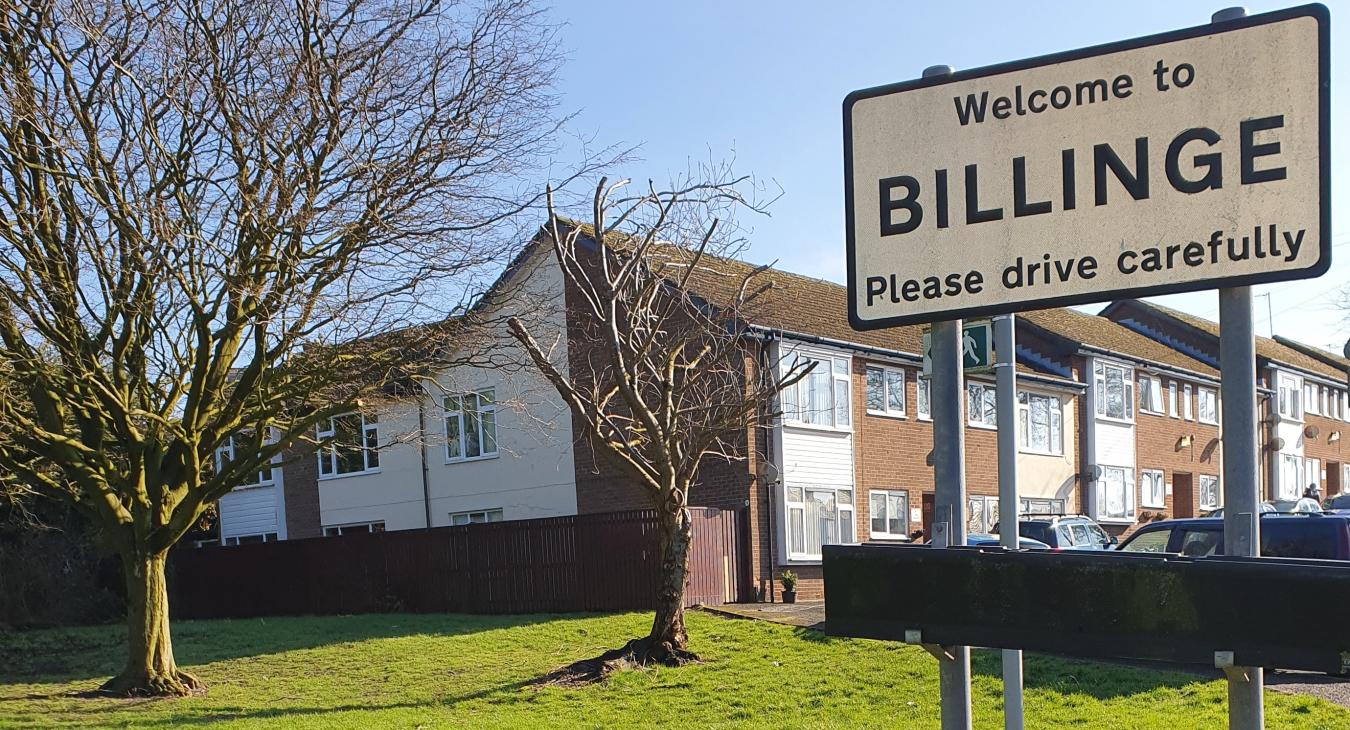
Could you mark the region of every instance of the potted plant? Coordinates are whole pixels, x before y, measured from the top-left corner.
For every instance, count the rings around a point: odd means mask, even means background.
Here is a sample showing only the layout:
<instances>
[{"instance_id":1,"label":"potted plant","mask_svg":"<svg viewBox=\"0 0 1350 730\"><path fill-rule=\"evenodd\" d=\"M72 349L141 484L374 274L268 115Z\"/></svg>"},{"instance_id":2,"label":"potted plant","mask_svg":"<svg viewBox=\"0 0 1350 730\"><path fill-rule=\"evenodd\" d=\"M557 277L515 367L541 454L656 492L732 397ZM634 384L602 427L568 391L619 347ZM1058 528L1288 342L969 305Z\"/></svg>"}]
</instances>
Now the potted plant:
<instances>
[{"instance_id":1,"label":"potted plant","mask_svg":"<svg viewBox=\"0 0 1350 730\"><path fill-rule=\"evenodd\" d=\"M784 570L780 575L780 580L783 586L782 597L783 603L788 604L794 604L796 601L796 585L798 581L797 575L792 570Z\"/></svg>"}]
</instances>

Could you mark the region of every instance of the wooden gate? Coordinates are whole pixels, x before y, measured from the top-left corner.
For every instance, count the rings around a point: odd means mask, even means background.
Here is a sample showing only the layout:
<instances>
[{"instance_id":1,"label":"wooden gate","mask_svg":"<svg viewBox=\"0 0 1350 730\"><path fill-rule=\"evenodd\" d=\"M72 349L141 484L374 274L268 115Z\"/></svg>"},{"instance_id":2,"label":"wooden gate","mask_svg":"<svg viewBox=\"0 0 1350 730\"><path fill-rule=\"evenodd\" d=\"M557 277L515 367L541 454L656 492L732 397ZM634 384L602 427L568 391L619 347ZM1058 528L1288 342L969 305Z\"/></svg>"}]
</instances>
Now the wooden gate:
<instances>
[{"instance_id":1,"label":"wooden gate","mask_svg":"<svg viewBox=\"0 0 1350 730\"><path fill-rule=\"evenodd\" d=\"M685 596L686 605L714 605L751 600L748 564L749 553L745 538L748 530L744 529L745 510L730 510L707 507L692 507L691 512L693 537L690 553L690 570Z\"/></svg>"}]
</instances>

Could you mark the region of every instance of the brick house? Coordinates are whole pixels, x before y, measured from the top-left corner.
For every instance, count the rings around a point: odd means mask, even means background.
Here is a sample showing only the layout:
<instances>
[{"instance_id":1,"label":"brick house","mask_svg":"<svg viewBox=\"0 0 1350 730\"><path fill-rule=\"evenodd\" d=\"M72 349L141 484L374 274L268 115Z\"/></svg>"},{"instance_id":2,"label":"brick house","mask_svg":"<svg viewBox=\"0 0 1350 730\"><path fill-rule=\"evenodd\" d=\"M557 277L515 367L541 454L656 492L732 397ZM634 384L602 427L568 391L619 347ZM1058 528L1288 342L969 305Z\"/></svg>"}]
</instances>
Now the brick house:
<instances>
[{"instance_id":1,"label":"brick house","mask_svg":"<svg viewBox=\"0 0 1350 730\"><path fill-rule=\"evenodd\" d=\"M1066 309L1026 312L1019 316L1019 344L1091 386L1079 403L1081 480L1079 486L1084 511L1112 534L1125 535L1142 523L1160 519L1197 516L1221 506L1221 455L1219 429L1218 371L1210 365L1105 318Z\"/></svg>"},{"instance_id":2,"label":"brick house","mask_svg":"<svg viewBox=\"0 0 1350 730\"><path fill-rule=\"evenodd\" d=\"M1350 479L1350 449L1344 442L1350 435L1350 401L1346 386L1346 368L1349 363L1303 344L1291 345L1289 340L1256 337L1261 466L1260 474L1263 493L1267 500L1296 500L1310 484L1317 484L1327 493L1343 490ZM1213 367L1218 368L1219 332L1217 323L1139 300L1125 300L1113 303L1101 315Z\"/></svg>"}]
</instances>

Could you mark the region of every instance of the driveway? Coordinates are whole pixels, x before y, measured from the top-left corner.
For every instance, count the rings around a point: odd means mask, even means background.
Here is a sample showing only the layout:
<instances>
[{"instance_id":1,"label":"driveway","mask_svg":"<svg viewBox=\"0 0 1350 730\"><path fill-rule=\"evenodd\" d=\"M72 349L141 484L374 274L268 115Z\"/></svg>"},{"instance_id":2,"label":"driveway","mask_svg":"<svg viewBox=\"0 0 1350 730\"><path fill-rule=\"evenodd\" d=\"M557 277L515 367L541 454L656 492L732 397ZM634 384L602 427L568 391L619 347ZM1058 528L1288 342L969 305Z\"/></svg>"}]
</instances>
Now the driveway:
<instances>
[{"instance_id":1,"label":"driveway","mask_svg":"<svg viewBox=\"0 0 1350 730\"><path fill-rule=\"evenodd\" d=\"M703 609L710 612L728 616L767 621L823 631L825 622L825 612L823 600L793 604L767 603L729 604ZM1265 673L1266 688L1273 691L1317 697L1350 709L1350 678L1331 677L1310 672L1279 671ZM1180 671L1206 677L1222 677L1222 672L1201 666L1167 664L1155 662L1138 662L1122 661L1113 663L1151 668L1163 671Z\"/></svg>"}]
</instances>

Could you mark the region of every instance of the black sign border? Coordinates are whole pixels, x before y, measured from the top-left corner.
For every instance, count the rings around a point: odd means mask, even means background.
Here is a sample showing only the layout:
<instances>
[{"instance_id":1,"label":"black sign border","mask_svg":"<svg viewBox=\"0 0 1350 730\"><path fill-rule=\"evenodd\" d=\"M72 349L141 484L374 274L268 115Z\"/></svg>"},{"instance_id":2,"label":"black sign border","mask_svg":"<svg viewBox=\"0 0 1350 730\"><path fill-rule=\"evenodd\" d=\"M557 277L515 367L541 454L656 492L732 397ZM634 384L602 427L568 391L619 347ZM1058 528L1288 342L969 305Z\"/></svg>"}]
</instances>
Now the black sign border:
<instances>
[{"instance_id":1,"label":"black sign border","mask_svg":"<svg viewBox=\"0 0 1350 730\"><path fill-rule=\"evenodd\" d=\"M1330 268L1332 251L1330 187L1330 16L1328 8L1317 3L1052 54L960 71L948 75L919 79L853 91L843 101L844 176L848 306L848 319L853 330L862 331L1107 301L1277 282L1321 276ZM949 309L941 312L862 319L858 311L855 245L852 130L852 107L859 100L1017 71L1280 22L1301 17L1312 17L1318 25L1320 188L1320 256L1317 263L1307 268L1093 292L998 304Z\"/></svg>"}]
</instances>

